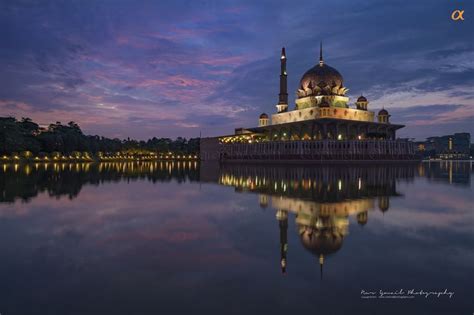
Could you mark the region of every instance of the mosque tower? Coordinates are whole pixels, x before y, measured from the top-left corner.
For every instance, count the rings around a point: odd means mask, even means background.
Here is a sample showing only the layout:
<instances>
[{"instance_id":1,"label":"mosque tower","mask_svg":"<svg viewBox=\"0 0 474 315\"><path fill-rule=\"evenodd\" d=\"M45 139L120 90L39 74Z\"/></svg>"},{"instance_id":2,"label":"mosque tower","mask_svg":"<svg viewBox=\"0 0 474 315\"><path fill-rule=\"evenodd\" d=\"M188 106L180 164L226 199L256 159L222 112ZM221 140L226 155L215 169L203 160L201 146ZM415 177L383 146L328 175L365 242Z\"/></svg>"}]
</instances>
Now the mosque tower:
<instances>
[{"instance_id":1,"label":"mosque tower","mask_svg":"<svg viewBox=\"0 0 474 315\"><path fill-rule=\"evenodd\" d=\"M279 101L277 105L276 105L278 114L279 113L286 112L288 108L288 101L287 82L287 78L286 63L287 59L286 56L285 47L283 47L281 53L280 61L281 65L280 80L280 86Z\"/></svg>"}]
</instances>

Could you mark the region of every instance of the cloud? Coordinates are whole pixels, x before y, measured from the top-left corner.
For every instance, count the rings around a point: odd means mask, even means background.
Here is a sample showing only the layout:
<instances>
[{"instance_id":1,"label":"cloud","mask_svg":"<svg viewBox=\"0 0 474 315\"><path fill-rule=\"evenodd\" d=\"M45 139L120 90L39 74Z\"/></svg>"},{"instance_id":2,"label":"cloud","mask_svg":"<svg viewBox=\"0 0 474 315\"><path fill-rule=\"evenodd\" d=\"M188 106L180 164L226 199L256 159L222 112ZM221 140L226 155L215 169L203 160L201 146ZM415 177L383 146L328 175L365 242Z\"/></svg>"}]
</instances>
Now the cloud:
<instances>
[{"instance_id":1,"label":"cloud","mask_svg":"<svg viewBox=\"0 0 474 315\"><path fill-rule=\"evenodd\" d=\"M296 89L300 76L316 62L319 41L323 39L325 60L343 74L352 98L361 93L368 96L372 108L387 107L393 114L392 120L407 124L415 137L425 136L435 123L449 131L454 121L465 127L471 114L474 78L474 50L469 40L470 21L456 25L448 17L452 5L425 0L409 5L400 0L380 1L326 2L322 11L320 2L303 1L291 5L284 1L268 3L241 0L228 2L146 2L122 1L114 6L104 2L67 2L45 1L3 2L0 8L0 26L4 31L0 43L0 86L0 99L10 101L10 106L2 105L2 114L27 115L36 120L75 120L89 133L127 137L148 138L154 136L192 136L197 128L214 135L231 133L234 127L256 126L256 117L262 112L273 113L278 94L279 52L282 45L287 47L290 96ZM454 111L435 114L427 111L418 119L396 115L398 109L424 107L434 105L449 105ZM148 122L146 129L137 126L138 117ZM28 104L28 110L12 104ZM473 4L463 3L466 10Z\"/></svg>"}]
</instances>

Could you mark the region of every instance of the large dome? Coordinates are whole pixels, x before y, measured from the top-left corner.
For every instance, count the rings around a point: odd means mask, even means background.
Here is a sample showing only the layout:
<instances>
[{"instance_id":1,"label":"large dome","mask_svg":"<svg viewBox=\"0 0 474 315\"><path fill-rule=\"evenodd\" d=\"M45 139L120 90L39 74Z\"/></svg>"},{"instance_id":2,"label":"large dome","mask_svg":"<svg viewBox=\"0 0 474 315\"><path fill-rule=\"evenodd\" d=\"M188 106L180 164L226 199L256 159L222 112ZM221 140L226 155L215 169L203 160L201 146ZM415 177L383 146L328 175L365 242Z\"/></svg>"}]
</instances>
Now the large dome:
<instances>
[{"instance_id":1,"label":"large dome","mask_svg":"<svg viewBox=\"0 0 474 315\"><path fill-rule=\"evenodd\" d=\"M322 63L315 66L305 72L300 81L300 89L304 90L310 88L308 89L313 89L317 86L323 88L327 86L332 87L336 86L341 87L343 86L343 78L341 74L334 68Z\"/></svg>"},{"instance_id":2,"label":"large dome","mask_svg":"<svg viewBox=\"0 0 474 315\"><path fill-rule=\"evenodd\" d=\"M344 96L348 89L343 86L343 77L336 69L326 64L323 59L322 52L322 44L320 50L320 58L319 63L305 72L300 81L299 87L297 91L297 98L299 99L311 96Z\"/></svg>"}]
</instances>

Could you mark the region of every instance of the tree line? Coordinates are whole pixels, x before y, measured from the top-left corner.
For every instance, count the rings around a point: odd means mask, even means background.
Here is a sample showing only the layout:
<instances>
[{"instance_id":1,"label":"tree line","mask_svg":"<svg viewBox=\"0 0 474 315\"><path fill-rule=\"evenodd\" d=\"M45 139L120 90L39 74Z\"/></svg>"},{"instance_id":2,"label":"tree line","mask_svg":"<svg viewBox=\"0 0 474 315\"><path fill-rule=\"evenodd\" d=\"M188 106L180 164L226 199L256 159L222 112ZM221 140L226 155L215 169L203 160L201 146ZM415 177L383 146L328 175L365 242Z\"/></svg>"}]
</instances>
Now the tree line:
<instances>
[{"instance_id":1,"label":"tree line","mask_svg":"<svg viewBox=\"0 0 474 315\"><path fill-rule=\"evenodd\" d=\"M29 118L23 118L19 121L14 117L0 117L0 154L6 155L16 154L22 152L30 152L33 154L46 154L57 152L64 154L71 154L74 152L86 152L96 155L102 153L106 154L123 153L135 155L140 154L154 153L195 154L199 153L199 138L192 138L188 140L185 138L179 137L174 140L167 138L158 138L154 137L145 141L134 140L129 138L125 139L120 139L116 138L112 139L96 135L84 135L78 124L72 121L66 124L60 122L52 123L46 128L40 128L40 126Z\"/></svg>"}]
</instances>

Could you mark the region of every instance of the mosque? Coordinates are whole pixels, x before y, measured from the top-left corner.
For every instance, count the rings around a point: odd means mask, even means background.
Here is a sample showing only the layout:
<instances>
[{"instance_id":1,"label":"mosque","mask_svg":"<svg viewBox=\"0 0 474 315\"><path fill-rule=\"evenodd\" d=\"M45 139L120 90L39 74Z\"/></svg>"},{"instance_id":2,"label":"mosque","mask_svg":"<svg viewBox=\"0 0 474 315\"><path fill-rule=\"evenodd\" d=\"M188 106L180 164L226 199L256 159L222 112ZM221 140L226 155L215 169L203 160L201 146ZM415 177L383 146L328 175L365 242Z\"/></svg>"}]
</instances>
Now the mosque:
<instances>
[{"instance_id":1,"label":"mosque","mask_svg":"<svg viewBox=\"0 0 474 315\"><path fill-rule=\"evenodd\" d=\"M282 48L280 60L280 81L278 102L275 113L270 116L263 112L258 119L258 127L248 128L237 128L233 135L201 139L201 160L256 160L260 159L285 160L301 159L312 160L320 159L353 160L409 160L415 158L415 146L411 141L396 139L396 131L405 126L390 123L390 114L384 107L377 114L369 109L369 100L361 94L353 106L349 106L348 90L344 85L344 78L337 70L326 63L323 58L323 51L321 43L319 62L304 73L300 81L293 110L289 108L287 85L287 58L285 48Z\"/></svg>"}]
</instances>

